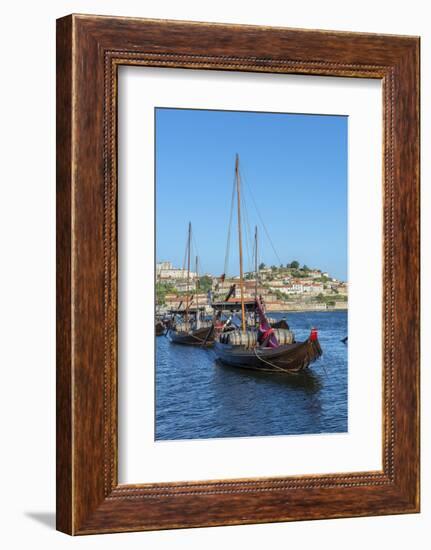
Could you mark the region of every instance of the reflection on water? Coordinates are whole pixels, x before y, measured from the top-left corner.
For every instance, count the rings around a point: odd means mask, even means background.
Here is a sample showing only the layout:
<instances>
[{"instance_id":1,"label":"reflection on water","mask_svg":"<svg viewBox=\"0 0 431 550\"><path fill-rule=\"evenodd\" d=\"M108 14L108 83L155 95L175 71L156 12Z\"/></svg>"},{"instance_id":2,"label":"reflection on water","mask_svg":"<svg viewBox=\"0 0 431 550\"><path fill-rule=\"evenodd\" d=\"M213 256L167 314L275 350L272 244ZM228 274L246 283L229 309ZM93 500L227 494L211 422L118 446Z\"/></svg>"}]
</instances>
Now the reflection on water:
<instances>
[{"instance_id":1,"label":"reflection on water","mask_svg":"<svg viewBox=\"0 0 431 550\"><path fill-rule=\"evenodd\" d=\"M319 328L319 337L324 355L307 370L295 375L263 373L221 365L212 350L171 344L167 338L161 337L156 338L156 439L184 439L325 433L347 432L347 347L340 340L347 335L347 311L328 312L288 313L289 323L299 341L307 337L312 326ZM277 319L286 315L270 314Z\"/></svg>"},{"instance_id":2,"label":"reflection on water","mask_svg":"<svg viewBox=\"0 0 431 550\"><path fill-rule=\"evenodd\" d=\"M290 387L301 388L308 392L314 392L319 390L321 386L319 377L310 369L308 369L298 373L294 373L288 376L284 373L276 373L260 372L255 370L243 369L242 375L251 377L268 387L272 384L278 385L279 384ZM215 359L215 363L218 367L227 371L232 371L236 377L238 372L237 368L225 365L217 359Z\"/></svg>"}]
</instances>

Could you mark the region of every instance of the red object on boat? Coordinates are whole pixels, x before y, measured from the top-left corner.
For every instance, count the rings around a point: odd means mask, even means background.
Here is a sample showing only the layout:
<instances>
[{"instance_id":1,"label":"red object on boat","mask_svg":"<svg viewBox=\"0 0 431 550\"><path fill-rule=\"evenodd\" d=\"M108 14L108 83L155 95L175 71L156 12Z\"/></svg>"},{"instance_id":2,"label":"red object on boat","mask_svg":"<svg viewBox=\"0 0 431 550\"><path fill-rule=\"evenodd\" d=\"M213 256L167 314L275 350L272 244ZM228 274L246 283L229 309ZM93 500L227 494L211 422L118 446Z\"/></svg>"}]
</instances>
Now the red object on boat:
<instances>
[{"instance_id":1,"label":"red object on boat","mask_svg":"<svg viewBox=\"0 0 431 550\"><path fill-rule=\"evenodd\" d=\"M263 332L262 337L262 341L265 341L272 333L273 335L274 329L271 327L266 330L262 328L262 324L261 326L260 329Z\"/></svg>"},{"instance_id":2,"label":"red object on boat","mask_svg":"<svg viewBox=\"0 0 431 550\"><path fill-rule=\"evenodd\" d=\"M312 328L310 334L309 340L312 341L316 341L318 338L318 330L316 328Z\"/></svg>"},{"instance_id":3,"label":"red object on boat","mask_svg":"<svg viewBox=\"0 0 431 550\"><path fill-rule=\"evenodd\" d=\"M258 312L260 325L259 328L261 332L264 332L264 337L268 339L267 346L273 348L278 348L279 344L275 334L270 324L267 319L265 314L263 310L263 307L258 297L255 301L257 312Z\"/></svg>"}]
</instances>

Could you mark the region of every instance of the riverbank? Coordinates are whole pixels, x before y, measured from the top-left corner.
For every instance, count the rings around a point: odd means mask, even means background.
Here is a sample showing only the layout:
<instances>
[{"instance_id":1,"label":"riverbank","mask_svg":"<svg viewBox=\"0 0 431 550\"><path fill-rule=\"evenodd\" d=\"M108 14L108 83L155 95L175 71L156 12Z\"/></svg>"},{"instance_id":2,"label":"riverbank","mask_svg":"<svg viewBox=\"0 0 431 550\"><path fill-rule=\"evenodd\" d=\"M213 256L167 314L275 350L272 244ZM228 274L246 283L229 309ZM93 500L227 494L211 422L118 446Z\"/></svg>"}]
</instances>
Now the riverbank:
<instances>
[{"instance_id":1,"label":"riverbank","mask_svg":"<svg viewBox=\"0 0 431 550\"><path fill-rule=\"evenodd\" d=\"M265 304L266 308L266 311L271 312L305 312L326 312L343 311L347 311L348 307L347 303L343 302L335 305L327 307L326 304L298 304L276 303Z\"/></svg>"}]
</instances>

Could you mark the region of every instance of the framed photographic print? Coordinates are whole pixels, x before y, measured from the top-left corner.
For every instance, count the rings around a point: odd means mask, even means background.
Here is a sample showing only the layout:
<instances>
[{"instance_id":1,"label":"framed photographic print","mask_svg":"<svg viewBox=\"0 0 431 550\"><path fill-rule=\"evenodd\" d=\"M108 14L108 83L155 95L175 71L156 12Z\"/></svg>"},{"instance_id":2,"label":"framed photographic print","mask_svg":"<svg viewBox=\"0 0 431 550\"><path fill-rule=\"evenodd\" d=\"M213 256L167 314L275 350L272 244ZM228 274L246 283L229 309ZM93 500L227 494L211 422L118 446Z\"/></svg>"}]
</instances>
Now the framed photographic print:
<instances>
[{"instance_id":1,"label":"framed photographic print","mask_svg":"<svg viewBox=\"0 0 431 550\"><path fill-rule=\"evenodd\" d=\"M76 15L57 21L57 528L69 534L82 534L419 512L419 38L413 37Z\"/></svg>"}]
</instances>

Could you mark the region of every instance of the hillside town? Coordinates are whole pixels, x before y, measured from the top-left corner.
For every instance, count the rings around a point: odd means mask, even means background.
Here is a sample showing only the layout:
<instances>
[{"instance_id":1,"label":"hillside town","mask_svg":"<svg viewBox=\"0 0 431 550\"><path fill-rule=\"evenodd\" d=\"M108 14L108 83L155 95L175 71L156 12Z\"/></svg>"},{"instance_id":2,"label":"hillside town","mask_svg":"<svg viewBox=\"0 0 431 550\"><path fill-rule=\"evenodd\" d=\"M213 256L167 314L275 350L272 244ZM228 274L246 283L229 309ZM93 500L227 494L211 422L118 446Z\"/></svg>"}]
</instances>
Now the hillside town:
<instances>
[{"instance_id":1,"label":"hillside town","mask_svg":"<svg viewBox=\"0 0 431 550\"><path fill-rule=\"evenodd\" d=\"M347 283L331 276L328 272L302 265L296 260L284 265L274 266L267 266L262 262L258 270L257 285L258 293L262 298L267 311L313 311L341 309L348 309L348 292ZM186 292L194 292L194 302L207 306L209 311L211 302L223 300L234 284L233 298L239 298L239 276L229 277L210 274L199 275L191 270L187 281L187 270L175 267L169 260L156 263L156 303L159 309L177 309L184 300ZM244 274L243 286L245 299L253 299L256 291L256 277L254 272L249 272Z\"/></svg>"}]
</instances>

